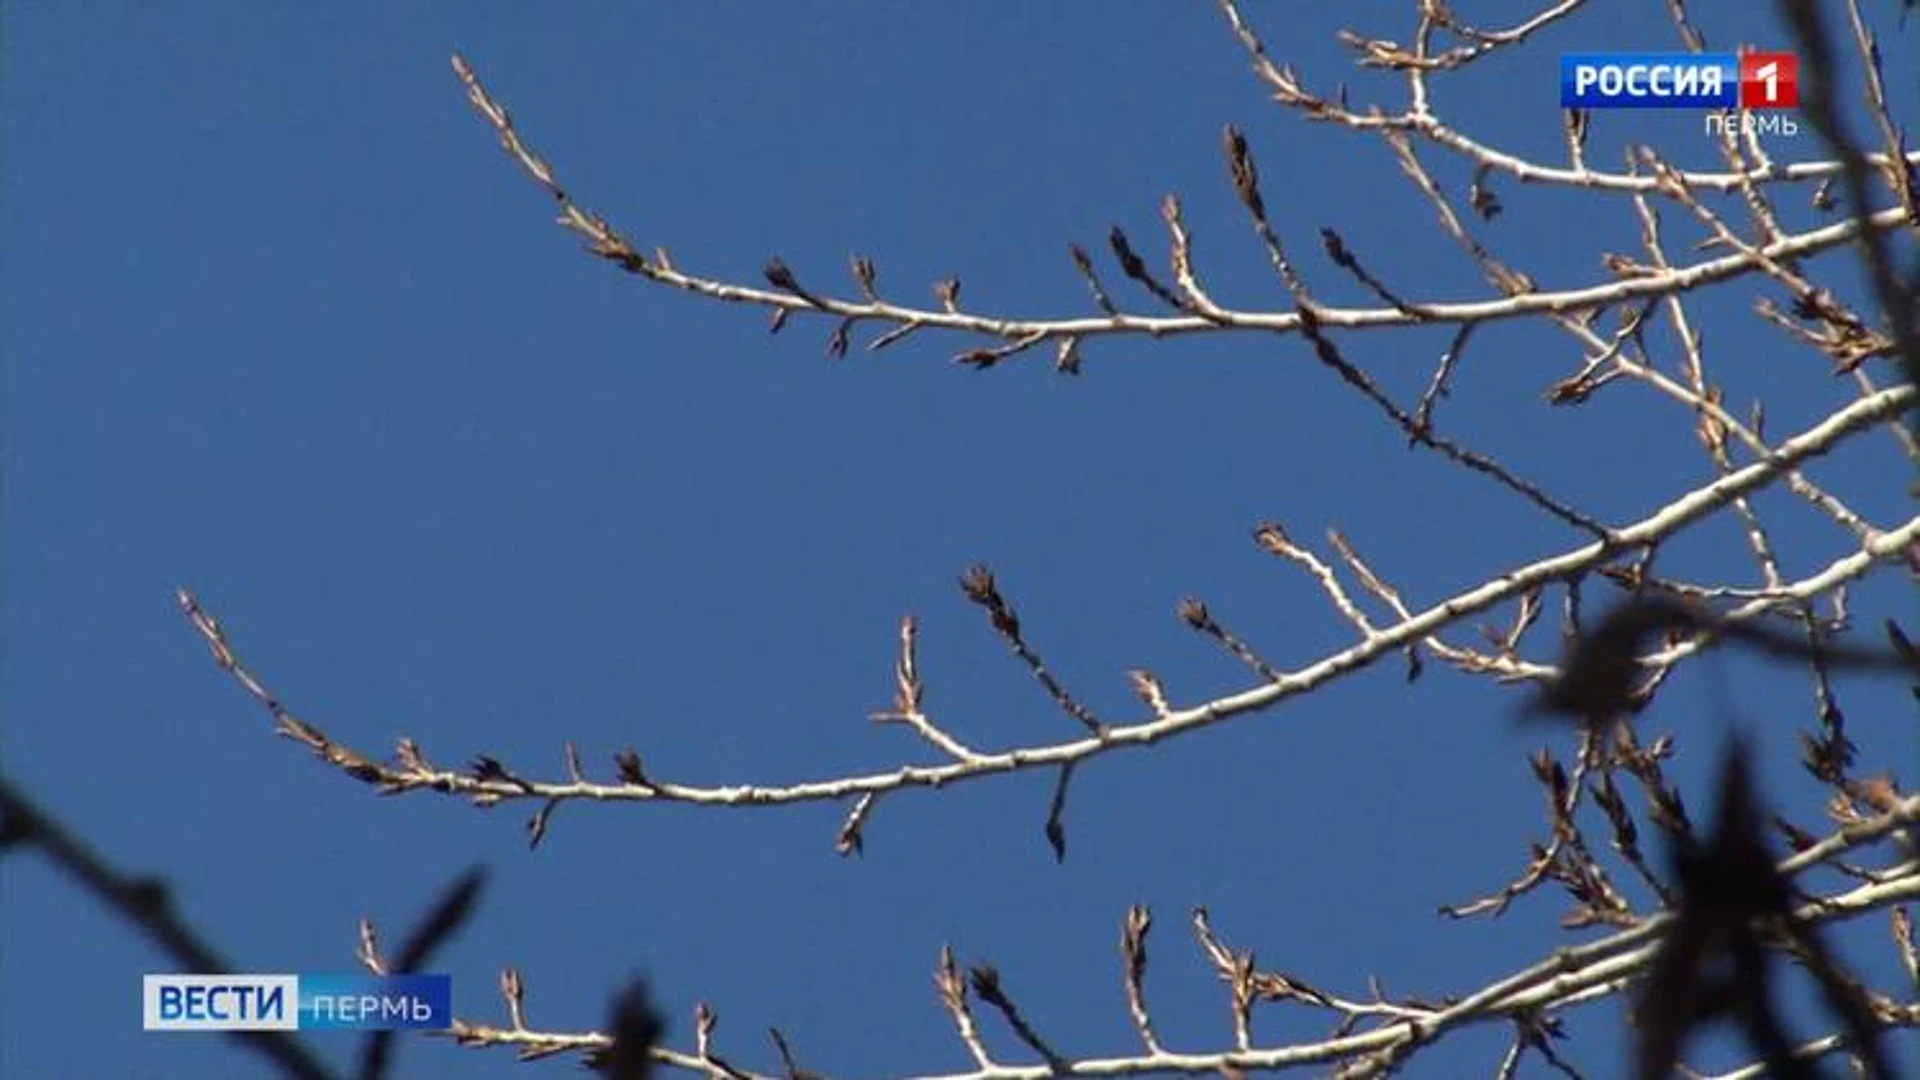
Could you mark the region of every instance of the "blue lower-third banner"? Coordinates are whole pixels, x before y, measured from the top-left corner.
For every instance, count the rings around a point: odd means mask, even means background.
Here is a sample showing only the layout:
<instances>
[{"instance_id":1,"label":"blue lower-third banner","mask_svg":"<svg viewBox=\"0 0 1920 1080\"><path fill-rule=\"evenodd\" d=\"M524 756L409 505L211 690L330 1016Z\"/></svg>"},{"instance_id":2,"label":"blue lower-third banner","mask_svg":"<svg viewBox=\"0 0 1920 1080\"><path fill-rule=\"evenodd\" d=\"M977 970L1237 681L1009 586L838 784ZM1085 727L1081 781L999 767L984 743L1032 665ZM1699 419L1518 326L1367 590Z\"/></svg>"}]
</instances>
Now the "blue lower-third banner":
<instances>
[{"instance_id":1,"label":"blue lower-third banner","mask_svg":"<svg viewBox=\"0 0 1920 1080\"><path fill-rule=\"evenodd\" d=\"M324 1030L443 1030L451 1025L451 979L448 975L262 974L195 975L150 974L143 977L143 1027L150 1031Z\"/></svg>"}]
</instances>

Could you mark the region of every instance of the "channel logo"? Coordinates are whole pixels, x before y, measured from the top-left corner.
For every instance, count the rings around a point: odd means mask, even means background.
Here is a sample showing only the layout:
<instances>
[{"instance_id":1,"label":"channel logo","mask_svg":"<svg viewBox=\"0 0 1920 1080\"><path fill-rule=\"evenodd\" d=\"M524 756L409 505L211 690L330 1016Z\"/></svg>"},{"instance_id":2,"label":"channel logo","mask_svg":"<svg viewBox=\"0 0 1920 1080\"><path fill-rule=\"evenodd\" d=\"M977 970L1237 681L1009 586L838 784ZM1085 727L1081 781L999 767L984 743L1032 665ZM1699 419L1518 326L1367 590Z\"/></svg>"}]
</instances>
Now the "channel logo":
<instances>
[{"instance_id":1,"label":"channel logo","mask_svg":"<svg viewBox=\"0 0 1920 1080\"><path fill-rule=\"evenodd\" d=\"M407 975L403 976L238 974L218 975L150 974L143 977L143 1029L150 1031L344 1030L443 1030L452 1025L451 981L448 975Z\"/></svg>"},{"instance_id":2,"label":"channel logo","mask_svg":"<svg viewBox=\"0 0 1920 1080\"><path fill-rule=\"evenodd\" d=\"M1798 56L1785 52L1705 53L1627 52L1563 53L1559 69L1562 108L1787 109L1799 106Z\"/></svg>"}]
</instances>

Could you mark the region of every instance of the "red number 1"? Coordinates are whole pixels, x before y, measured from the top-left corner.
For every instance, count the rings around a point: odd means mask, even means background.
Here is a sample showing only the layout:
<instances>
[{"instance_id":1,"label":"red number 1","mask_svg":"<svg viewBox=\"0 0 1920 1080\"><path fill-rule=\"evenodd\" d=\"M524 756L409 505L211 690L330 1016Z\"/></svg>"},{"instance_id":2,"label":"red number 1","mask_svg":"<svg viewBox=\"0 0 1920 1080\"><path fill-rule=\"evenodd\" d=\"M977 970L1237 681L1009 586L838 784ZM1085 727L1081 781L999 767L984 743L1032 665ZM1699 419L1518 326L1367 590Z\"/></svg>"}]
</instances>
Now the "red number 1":
<instances>
[{"instance_id":1,"label":"red number 1","mask_svg":"<svg viewBox=\"0 0 1920 1080\"><path fill-rule=\"evenodd\" d=\"M1797 107L1799 103L1798 58L1793 53L1775 52L1749 52L1740 55L1740 104L1747 109L1776 109Z\"/></svg>"}]
</instances>

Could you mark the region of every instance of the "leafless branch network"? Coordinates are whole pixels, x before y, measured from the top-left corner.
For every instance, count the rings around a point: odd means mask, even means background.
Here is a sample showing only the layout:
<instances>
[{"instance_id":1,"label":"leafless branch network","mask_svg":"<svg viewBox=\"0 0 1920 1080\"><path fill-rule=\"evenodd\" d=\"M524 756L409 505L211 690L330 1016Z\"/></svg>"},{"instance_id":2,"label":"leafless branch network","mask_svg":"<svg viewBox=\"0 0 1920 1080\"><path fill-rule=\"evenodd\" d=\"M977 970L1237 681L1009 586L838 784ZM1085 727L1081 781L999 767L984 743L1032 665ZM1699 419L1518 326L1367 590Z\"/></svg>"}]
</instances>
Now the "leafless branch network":
<instances>
[{"instance_id":1,"label":"leafless branch network","mask_svg":"<svg viewBox=\"0 0 1920 1080\"><path fill-rule=\"evenodd\" d=\"M1303 340L1315 361L1415 447L1503 493L1542 521L1545 553L1449 590L1416 590L1368 550L1380 540L1336 528L1318 545L1269 520L1252 528L1255 547L1307 575L1352 636L1318 657L1272 656L1224 605L1188 597L1175 614L1247 672L1243 689L1188 701L1146 669L1123 670L1144 711L1098 718L1039 651L1066 630L1013 603L1018 590L981 565L964 570L959 589L1032 677L1056 718L1025 745L982 749L932 699L919 662L920 619L903 618L887 704L870 719L912 730L933 760L792 783L700 783L662 776L628 747L599 775L569 743L552 778L484 754L447 768L408 739L385 761L296 716L241 659L223 627L191 592L177 598L218 665L273 717L274 730L380 794L441 793L485 806L526 801L535 845L567 802L668 802L746 808L832 800L849 805L835 848L859 854L881 801L912 791L1041 771L1054 783L1043 835L1063 860L1070 777L1103 758L1276 707L1398 654L1416 679L1427 662L1530 690L1534 710L1570 718L1574 755L1534 752L1548 838L1527 842L1512 879L1439 911L1446 918L1492 917L1554 885L1570 901L1563 923L1609 931L1446 1001L1338 987L1352 975L1266 969L1193 912L1198 957L1222 979L1232 1044L1193 1052L1169 1049L1155 1025L1145 981L1150 911L1133 907L1122 921L1120 983L1140 1053L1080 1057L1046 1035L1046 1008L1023 1002L994 966L939 954L936 995L974 1067L949 1080L1330 1068L1340 1077L1384 1076L1457 1029L1495 1023L1512 1034L1499 1076L1531 1054L1569 1076L1559 1019L1582 1005L1637 993L1642 1075L1665 1075L1699 1024L1737 1020L1762 1070L1811 1076L1822 1056L1848 1055L1864 1073L1886 1075L1879 1033L1920 1026L1910 991L1873 990L1840 968L1820 942L1823 927L1881 913L1905 971L1920 971L1908 905L1920 894L1919 798L1856 765L1838 680L1866 670L1918 682L1916 651L1899 625L1866 635L1848 619L1847 591L1876 572L1920 576L1920 514L1881 522L1811 475L1821 456L1874 437L1908 470L1920 455L1911 427L1920 362L1920 189L1869 23L1853 0L1838 31L1828 4L1781 2L1807 66L1807 116L1826 153L1779 161L1749 125L1728 122L1707 138L1724 168L1682 170L1654 147L1624 147L1617 168L1599 166L1593 115L1564 115L1564 160L1525 159L1468 133L1435 109L1433 87L1582 14L1583 0L1557 0L1505 29L1474 28L1442 0L1416 0L1406 41L1346 31L1356 64L1399 77L1404 101L1354 103L1344 88L1316 89L1273 53L1238 0L1216 0L1232 41L1282 111L1380 144L1435 217L1439 239L1486 283L1478 296L1422 295L1330 225L1306 233L1263 188L1255 138L1226 127L1223 176L1284 302L1278 309L1237 307L1209 282L1179 197L1161 199L1165 261L1116 226L1104 245L1066 244L1092 312L1010 313L971 308L956 276L932 284L933 303L904 301L884 286L873 255L850 256L848 288L774 255L754 282L695 273L580 204L466 58L452 64L473 108L592 254L647 284L769 311L775 329L823 319L829 356L886 348L927 329L974 336L954 361L983 370L1050 352L1059 371L1078 375L1110 339L1226 334ZM1482 328L1525 319L1565 332L1573 348L1536 361L1544 404L1570 410L1637 386L1701 447L1704 477L1649 496L1639 516L1620 521L1584 508L1452 428L1445 404L1471 371ZM1676 735L1642 736L1638 723L1674 670L1717 646L1806 667L1816 719L1799 737L1806 774L1830 793L1825 828L1765 812L1741 747L1728 751L1711 832L1696 824L1665 766L1680 750ZM638 990L602 1032L536 1029L526 1021L524 980L511 968L501 976L506 1025L461 1021L450 1034L465 1045L509 1047L527 1059L578 1051L609 1070L664 1065L717 1077L760 1078L718 1054L718 1013L698 1006L691 1052L657 1045L661 1025ZM1847 399L1790 435L1768 434L1762 404L1736 405L1698 309L1699 296L1742 284L1757 291L1753 318L1814 358L1808 376L1846 388ZM1571 192L1627 223L1638 247L1596 254L1592 281L1549 290L1489 226L1525 205L1506 185ZM1415 402L1398 402L1357 347L1395 328L1441 326L1449 340ZM1834 1033L1796 1043L1753 993L1784 960L1814 978L1838 1025ZM1724 514L1741 538L1714 581L1661 572L1658 557L1679 537ZM1261 1046L1249 1018L1264 1008L1309 1009L1331 1026L1319 1041ZM1827 549L1783 560L1780 521L1791 512L1823 525ZM1704 50L1705 36L1679 2L1666 5L1680 48ZM1865 265L1873 303L1862 307L1841 286L1850 249ZM771 1037L786 1077L805 1076L784 1034ZM1871 132L1863 139L1840 100L1857 92ZM1368 298L1364 307L1329 302L1344 287ZM1837 887L1810 881L1814 869L1840 875ZM1302 258L1318 250L1331 276ZM369 928L362 959L378 962ZM1776 833L1793 853L1767 852ZM1444 177L1473 177L1457 194Z\"/></svg>"}]
</instances>

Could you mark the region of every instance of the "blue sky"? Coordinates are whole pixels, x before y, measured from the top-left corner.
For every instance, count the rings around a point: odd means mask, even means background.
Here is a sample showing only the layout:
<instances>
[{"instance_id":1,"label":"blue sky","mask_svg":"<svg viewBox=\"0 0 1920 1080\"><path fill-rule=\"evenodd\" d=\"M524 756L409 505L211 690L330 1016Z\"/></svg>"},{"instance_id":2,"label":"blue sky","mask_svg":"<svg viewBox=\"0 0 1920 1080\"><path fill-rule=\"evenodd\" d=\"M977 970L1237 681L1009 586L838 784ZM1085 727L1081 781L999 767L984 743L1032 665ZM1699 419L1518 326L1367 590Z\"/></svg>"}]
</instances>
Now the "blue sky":
<instances>
[{"instance_id":1,"label":"blue sky","mask_svg":"<svg viewBox=\"0 0 1920 1080\"><path fill-rule=\"evenodd\" d=\"M668 806L565 806L530 853L519 806L483 811L432 795L381 800L269 733L269 718L214 668L171 597L190 586L294 712L350 744L383 753L403 734L448 766L486 752L525 772L558 777L568 739L600 777L628 745L660 776L691 783L796 781L929 759L906 731L867 723L889 699L898 619L917 615L930 712L978 747L1054 742L1074 735L954 584L969 563L990 564L1041 654L1098 713L1139 719L1122 672L1146 666L1184 703L1247 686L1249 675L1173 616L1188 594L1286 668L1352 641L1313 583L1247 540L1269 518L1311 543L1336 526L1418 607L1578 539L1496 488L1418 452L1289 337L1093 341L1077 380L1030 356L983 374L947 362L974 341L931 334L830 363L826 324L799 318L771 337L763 313L649 288L584 254L462 98L447 57L463 51L580 200L685 268L752 282L768 255L839 289L849 253L874 257L884 291L916 303L957 272L967 306L1022 315L1090 312L1065 244L1096 250L1117 223L1160 265L1159 199L1179 193L1209 282L1231 303L1285 307L1225 179L1220 126L1247 130L1277 220L1326 296L1363 300L1313 246L1323 224L1415 296L1476 299L1487 291L1379 144L1272 107L1210 5L586 5L542 12L496 5L10 5L4 11L4 604L5 771L120 867L166 877L181 910L246 971L347 971L363 914L397 937L455 873L485 863L493 880L473 925L440 957L463 1015L501 1021L495 973L518 966L537 1027L587 1030L630 972L650 976L685 1048L696 1000L720 1011L719 1049L744 1067L777 1068L763 1029L778 1025L809 1068L848 1077L967 1067L928 981L940 945L997 966L1029 1017L1066 1052L1132 1053L1113 948L1127 904L1157 912L1150 992L1167 1043L1198 1050L1227 1044L1225 1000L1185 927L1192 906L1265 963L1358 997L1370 972L1397 994L1463 992L1560 944L1558 897L1538 896L1495 923L1438 921L1434 908L1497 890L1542 828L1526 751L1567 739L1513 727L1516 695L1432 665L1413 687L1388 663L1273 710L1088 766L1074 780L1064 867L1041 840L1051 776L995 778L884 801L856 861L832 854L841 806L720 811ZM138 1031L138 976L171 965L36 857L0 863L5 935L0 1070L13 1077L257 1075L255 1062L221 1040ZM1558 411L1540 393L1578 363L1567 337L1518 323L1479 335L1441 426L1608 520L1633 519L1709 476L1684 411L1632 388ZM1436 105L1468 131L1524 154L1557 154L1559 51L1672 45L1652 10L1585 14L1442 89ZM1847 389L1752 318L1753 288L1738 285L1699 304L1731 402L1767 399L1770 433L1792 432L1846 399ZM1549 286L1597 280L1596 253L1636 245L1625 200L1506 186L1486 239ZM1731 714L1806 724L1805 681L1722 660L1675 678L1666 726L1693 725L1678 775L1703 776ZM1410 4L1369 2L1258 13L1270 47L1314 84L1400 102L1393 80L1352 70L1339 26L1406 40ZM1911 514L1889 440L1873 438L1813 470L1884 526ZM1342 339L1391 394L1415 398L1449 332L1415 329ZM1864 759L1914 769L1912 716L1893 687L1862 686L1844 697ZM571 1076L575 1067L409 1040L402 1076ZM1781 495L1765 497L1791 573L1845 554L1845 538ZM1453 1035L1419 1076L1490 1070L1504 1032ZM1783 737L1762 755L1768 789L1811 824L1814 800ZM1718 518L1676 544L1674 567L1725 567L1738 535ZM1859 625L1911 611L1908 587L1886 572L1855 591ZM1710 163L1692 117L1631 120L1685 163ZM1578 1012L1572 1053L1608 1063L1618 1017ZM1707 24L1715 45L1786 42L1758 4L1736 25ZM1267 1041L1322 1035L1324 1017L1274 1008L1256 1026ZM1888 70L1913 71L1913 43L1888 34ZM1153 309L1110 268L1107 284L1135 310ZM312 1042L343 1064L354 1044L322 1032ZM1426 153L1456 189L1469 170Z\"/></svg>"}]
</instances>

